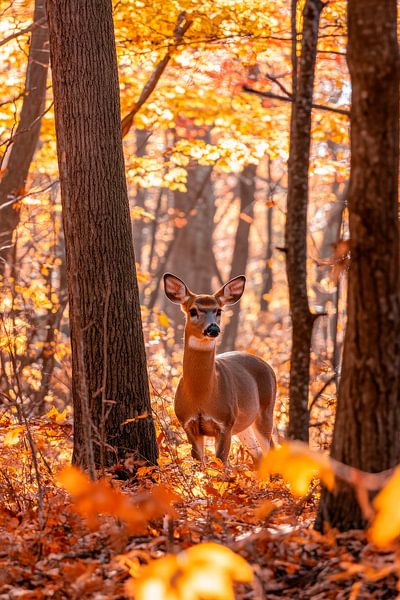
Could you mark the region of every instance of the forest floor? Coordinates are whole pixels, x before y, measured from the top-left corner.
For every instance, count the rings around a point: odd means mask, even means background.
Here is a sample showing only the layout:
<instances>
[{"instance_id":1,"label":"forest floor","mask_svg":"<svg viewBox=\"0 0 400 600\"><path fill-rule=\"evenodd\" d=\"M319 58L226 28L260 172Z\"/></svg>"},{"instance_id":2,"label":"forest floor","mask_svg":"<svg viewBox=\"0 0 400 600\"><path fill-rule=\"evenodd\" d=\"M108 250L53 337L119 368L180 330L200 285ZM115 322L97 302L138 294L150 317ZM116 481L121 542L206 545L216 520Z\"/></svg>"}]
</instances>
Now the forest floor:
<instances>
[{"instance_id":1,"label":"forest floor","mask_svg":"<svg viewBox=\"0 0 400 600\"><path fill-rule=\"evenodd\" d=\"M143 564L171 553L176 554L195 544L210 541L225 545L246 559L252 566L255 576L252 584L236 584L235 593L239 600L269 598L340 599L399 598L399 557L392 551L378 550L369 543L364 532L337 533L334 529L322 535L312 529L318 502L318 481L303 499L294 499L288 488L278 476L267 482L260 481L241 450L235 449L232 464L226 472L218 461L210 459L203 470L189 456L185 444L173 458L162 443L159 468L140 468L135 477L123 479L129 469L105 473L112 487L143 508L143 495L156 488L154 515L169 512L168 516L157 516L133 533L110 507L108 515L99 515L99 503L93 490L76 504L67 493L56 484L53 475L69 458L71 427L51 418L30 423L30 431L42 456L47 456L40 466L40 494L38 500L37 476L30 460L26 436L19 430L4 448L0 462L2 502L0 532L0 599L127 599L126 583L132 580L128 566ZM40 437L45 434L48 442L45 448ZM167 505L171 504L171 491L174 497L172 513ZM0 426L11 428L4 420Z\"/></svg>"}]
</instances>

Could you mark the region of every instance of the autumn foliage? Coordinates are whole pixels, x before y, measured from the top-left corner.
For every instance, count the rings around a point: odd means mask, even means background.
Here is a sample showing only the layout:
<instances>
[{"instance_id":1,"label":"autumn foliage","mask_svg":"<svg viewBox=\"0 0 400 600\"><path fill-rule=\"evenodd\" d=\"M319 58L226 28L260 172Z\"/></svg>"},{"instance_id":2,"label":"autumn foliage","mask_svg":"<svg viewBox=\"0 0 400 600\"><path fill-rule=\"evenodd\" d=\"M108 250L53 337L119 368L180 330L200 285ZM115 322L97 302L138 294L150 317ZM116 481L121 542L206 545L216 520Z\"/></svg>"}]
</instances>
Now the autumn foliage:
<instances>
[{"instance_id":1,"label":"autumn foliage","mask_svg":"<svg viewBox=\"0 0 400 600\"><path fill-rule=\"evenodd\" d=\"M314 325L307 410L310 445L285 440L289 420L290 319L285 264L285 223L294 62L300 58L304 0L299 1L294 15L289 1L171 0L121 0L113 5L126 174L152 409L125 419L119 427L134 427L138 421L154 418L159 454L158 464L150 465L131 447L110 466L84 471L71 464L73 437L72 387L73 375L65 253L51 78L47 78L40 115L40 134L23 184L0 193L0 441L0 596L6 598L134 598L138 600L232 600L236 598L394 598L399 594L400 467L370 474L330 458L346 316L346 291L350 252L348 212L350 82L346 64L346 1L333 0L325 5L320 19L313 98L309 179L307 254L307 292ZM192 275L195 293L197 281L206 280L214 290L230 277L238 223L247 224L247 288L242 300L234 348L261 356L275 368L278 384L273 449L265 455L256 471L245 448L234 440L229 463L224 466L207 447L205 464L196 462L173 410L173 397L182 369L182 321L163 300L159 282L171 261ZM0 92L0 182L4 183L24 106L30 102L25 83L33 34L47 25L46 17L34 21L34 0L0 0ZM327 526L322 532L313 529L322 486L334 494L340 481L353 490L367 526L365 531L340 532ZM185 238L210 242L206 261L180 245ZM246 209L241 209L242 176L254 194ZM101 399L105 417L113 403L99 387L94 396ZM114 451L96 429L95 443ZM3 237L10 210L15 227ZM104 318L101 335L108 330Z\"/></svg>"}]
</instances>

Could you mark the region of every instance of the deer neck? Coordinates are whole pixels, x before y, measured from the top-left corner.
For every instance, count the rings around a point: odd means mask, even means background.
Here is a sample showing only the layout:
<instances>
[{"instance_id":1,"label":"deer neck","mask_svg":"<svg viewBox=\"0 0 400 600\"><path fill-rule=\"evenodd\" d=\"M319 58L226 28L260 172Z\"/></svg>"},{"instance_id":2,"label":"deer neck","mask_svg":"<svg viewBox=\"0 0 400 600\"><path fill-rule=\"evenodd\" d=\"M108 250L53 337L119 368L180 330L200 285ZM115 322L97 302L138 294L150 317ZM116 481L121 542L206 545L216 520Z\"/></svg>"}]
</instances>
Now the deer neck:
<instances>
[{"instance_id":1,"label":"deer neck","mask_svg":"<svg viewBox=\"0 0 400 600\"><path fill-rule=\"evenodd\" d=\"M215 362L216 350L216 343L215 339L210 338L203 341L188 335L185 335L183 362L183 387L190 393L198 395L206 396L210 394L214 388L216 376Z\"/></svg>"}]
</instances>

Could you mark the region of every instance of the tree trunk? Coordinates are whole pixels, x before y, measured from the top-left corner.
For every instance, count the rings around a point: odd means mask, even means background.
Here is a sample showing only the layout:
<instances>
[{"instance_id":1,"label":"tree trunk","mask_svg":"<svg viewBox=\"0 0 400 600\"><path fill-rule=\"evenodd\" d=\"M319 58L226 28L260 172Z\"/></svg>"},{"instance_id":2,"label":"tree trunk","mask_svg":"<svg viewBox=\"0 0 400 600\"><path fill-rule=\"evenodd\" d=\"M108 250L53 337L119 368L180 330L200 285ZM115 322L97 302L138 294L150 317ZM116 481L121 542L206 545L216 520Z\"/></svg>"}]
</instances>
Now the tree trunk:
<instances>
[{"instance_id":1,"label":"tree trunk","mask_svg":"<svg viewBox=\"0 0 400 600\"><path fill-rule=\"evenodd\" d=\"M142 214L137 218L133 220L132 227L136 262L142 266L142 253L144 241L145 222ZM146 153L147 142L149 138L149 132L145 130L136 129L136 155L139 157L143 157ZM137 185L136 195L134 203L134 206L144 210L145 208L145 202L147 194L147 190L138 186Z\"/></svg>"},{"instance_id":2,"label":"tree trunk","mask_svg":"<svg viewBox=\"0 0 400 600\"><path fill-rule=\"evenodd\" d=\"M290 147L288 169L287 217L285 235L286 257L286 267L289 290L290 309L292 321L292 343L289 392L289 423L288 434L290 438L308 441L309 433L309 421L308 398L310 350L314 318L309 309L307 290L307 272L306 268L307 250L308 175L311 133L311 116L318 35L319 17L324 4L319 0L307 0L304 8L301 57L296 90L292 111Z\"/></svg>"},{"instance_id":3,"label":"tree trunk","mask_svg":"<svg viewBox=\"0 0 400 600\"><path fill-rule=\"evenodd\" d=\"M263 312L267 312L269 307L269 301L268 296L273 288L273 275L271 261L272 263L273 249L273 215L274 199L275 185L272 178L271 158L268 155L267 169L268 167L268 183L267 196L266 219L266 244L265 267L260 303L260 310Z\"/></svg>"},{"instance_id":4,"label":"tree trunk","mask_svg":"<svg viewBox=\"0 0 400 600\"><path fill-rule=\"evenodd\" d=\"M178 226L174 229L177 236L182 226L182 236L172 252L169 264L172 271L180 276L190 288L199 293L210 293L213 273L211 258L214 209L214 195L211 180L208 176L208 167L198 165L188 172L188 192L174 192L175 207L177 214ZM186 212L191 204L192 198L202 186L205 177L209 178L202 193L193 210L193 218L189 219L186 224L179 222L179 214L183 215L182 219L186 221Z\"/></svg>"},{"instance_id":5,"label":"tree trunk","mask_svg":"<svg viewBox=\"0 0 400 600\"><path fill-rule=\"evenodd\" d=\"M335 459L368 472L378 472L392 467L400 462L399 361L399 243L398 239L399 81L399 52L397 40L397 9L395 0L387 0L378 3L373 0L348 0L348 61L352 85L351 134L351 174L349 196L349 215L351 262L348 285L348 320L345 338L343 363L332 449L331 454ZM341 530L364 527L365 523L353 491L340 482L334 494L323 491L317 525L321 529L324 520Z\"/></svg>"},{"instance_id":6,"label":"tree trunk","mask_svg":"<svg viewBox=\"0 0 400 600\"><path fill-rule=\"evenodd\" d=\"M213 188L210 175L210 166L196 165L188 170L187 192L174 191L174 202L176 218L173 237L175 241L168 262L168 270L177 275L196 293L211 293L213 270L212 240L214 225L213 221L215 209L215 201ZM180 338L183 331L184 322L183 313L166 300L163 308L173 321L175 326L175 339Z\"/></svg>"},{"instance_id":7,"label":"tree trunk","mask_svg":"<svg viewBox=\"0 0 400 600\"><path fill-rule=\"evenodd\" d=\"M5 267L11 255L13 234L19 222L19 208L13 204L22 193L28 176L30 166L39 138L41 123L41 116L44 110L46 94L46 84L49 60L48 35L47 23L43 23L32 31L28 59L25 84L25 90L19 123L15 133L15 140L12 144L8 157L1 168L6 169L0 185L0 275L4 274ZM33 22L43 19L46 15L45 0L35 0Z\"/></svg>"},{"instance_id":8,"label":"tree trunk","mask_svg":"<svg viewBox=\"0 0 400 600\"><path fill-rule=\"evenodd\" d=\"M245 167L239 179L240 211L236 233L230 275L230 279L236 276L245 274L248 260L249 250L249 234L254 212L254 203L256 183L255 179L256 177L257 165L251 164ZM224 330L221 345L220 352L230 351L235 349L235 343L239 326L240 306L240 302L231 308L232 315Z\"/></svg>"},{"instance_id":9,"label":"tree trunk","mask_svg":"<svg viewBox=\"0 0 400 600\"><path fill-rule=\"evenodd\" d=\"M273 273L271 264L273 252L273 206L268 206L266 210L266 231L267 239L266 244L265 267L261 297L260 302L260 311L267 312L269 308L269 301L268 297L273 287Z\"/></svg>"},{"instance_id":10,"label":"tree trunk","mask_svg":"<svg viewBox=\"0 0 400 600\"><path fill-rule=\"evenodd\" d=\"M84 466L111 464L131 453L152 463L156 463L157 453L154 427L151 412L130 219L122 149L118 79L111 0L48 0L51 60L55 106L57 144L62 198L70 308L73 371L74 441L73 461Z\"/></svg>"}]
</instances>

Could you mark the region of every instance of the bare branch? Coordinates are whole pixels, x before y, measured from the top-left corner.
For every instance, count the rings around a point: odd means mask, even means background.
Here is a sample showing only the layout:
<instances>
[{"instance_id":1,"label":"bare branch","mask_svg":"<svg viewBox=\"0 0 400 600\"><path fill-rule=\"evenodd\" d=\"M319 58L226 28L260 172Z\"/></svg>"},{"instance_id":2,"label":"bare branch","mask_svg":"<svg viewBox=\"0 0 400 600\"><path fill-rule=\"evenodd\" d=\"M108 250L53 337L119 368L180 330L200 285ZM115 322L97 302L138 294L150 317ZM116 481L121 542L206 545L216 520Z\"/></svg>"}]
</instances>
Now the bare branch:
<instances>
[{"instance_id":1,"label":"bare branch","mask_svg":"<svg viewBox=\"0 0 400 600\"><path fill-rule=\"evenodd\" d=\"M174 32L174 42L168 46L167 53L163 58L156 66L152 74L143 89L138 100L135 104L132 109L122 120L121 126L122 128L122 137L124 138L127 134L132 126L134 117L152 93L171 59L173 52L182 39L184 35L193 22L186 19L186 13L182 12L179 16Z\"/></svg>"},{"instance_id":2,"label":"bare branch","mask_svg":"<svg viewBox=\"0 0 400 600\"><path fill-rule=\"evenodd\" d=\"M32 23L27 27L23 29L19 30L0 40L0 47L4 45L14 39L26 33L28 33L36 29L45 23L46 23L46 17L44 17Z\"/></svg>"},{"instance_id":3,"label":"bare branch","mask_svg":"<svg viewBox=\"0 0 400 600\"><path fill-rule=\"evenodd\" d=\"M279 95L271 92L263 91L256 90L246 85L243 85L242 88L245 92L251 93L267 98L275 99L280 101L289 102L293 102L293 98L288 96ZM312 108L323 111L330 112L342 115L348 117L350 116L350 110L335 108L335 107L312 103Z\"/></svg>"}]
</instances>

